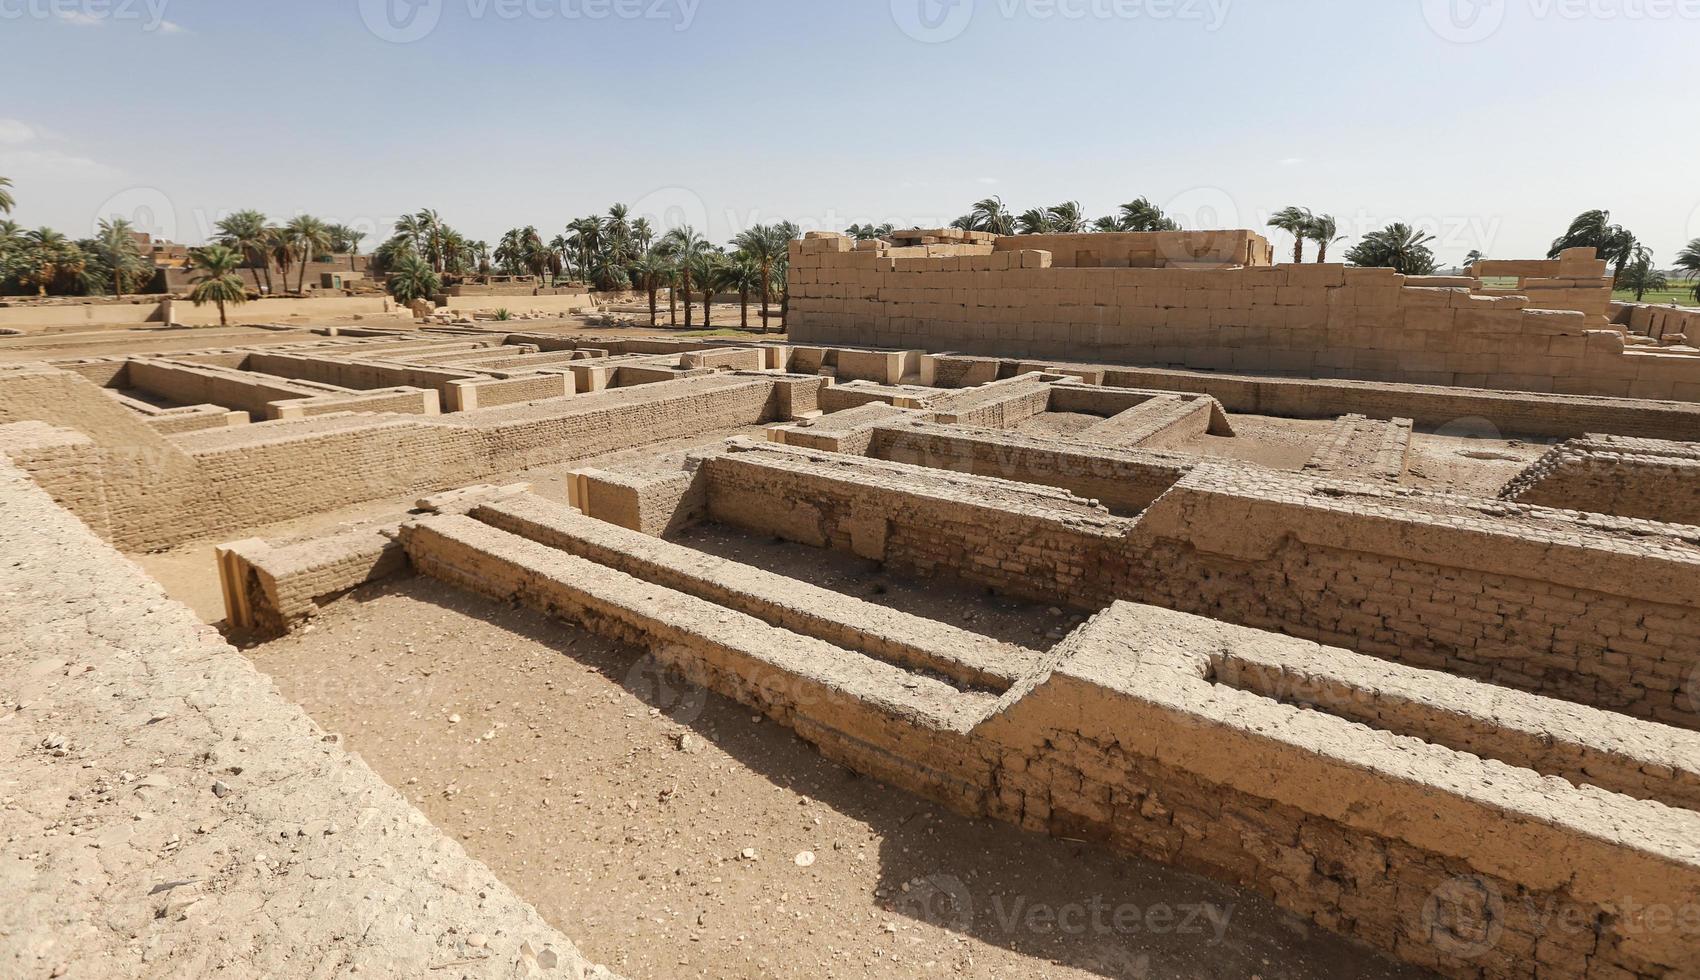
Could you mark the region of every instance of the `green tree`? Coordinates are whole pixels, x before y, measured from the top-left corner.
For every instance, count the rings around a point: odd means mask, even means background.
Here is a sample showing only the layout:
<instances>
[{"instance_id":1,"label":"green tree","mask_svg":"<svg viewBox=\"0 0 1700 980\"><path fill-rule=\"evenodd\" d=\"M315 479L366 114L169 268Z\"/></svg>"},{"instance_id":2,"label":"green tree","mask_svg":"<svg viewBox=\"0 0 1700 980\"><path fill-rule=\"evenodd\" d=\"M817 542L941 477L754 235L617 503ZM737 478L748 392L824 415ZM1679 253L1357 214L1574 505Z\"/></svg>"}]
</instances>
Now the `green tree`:
<instances>
[{"instance_id":1,"label":"green tree","mask_svg":"<svg viewBox=\"0 0 1700 980\"><path fill-rule=\"evenodd\" d=\"M1294 206L1290 206L1275 213L1266 224L1270 227L1284 231L1294 236L1294 244L1293 263L1303 263L1303 248L1316 218L1309 209Z\"/></svg>"},{"instance_id":2,"label":"green tree","mask_svg":"<svg viewBox=\"0 0 1700 980\"><path fill-rule=\"evenodd\" d=\"M684 325L688 330L692 325L692 309L693 265L696 259L710 249L709 243L691 227L687 225L669 231L663 238L660 246L669 257L674 260L679 270L679 291L683 294L684 308Z\"/></svg>"},{"instance_id":3,"label":"green tree","mask_svg":"<svg viewBox=\"0 0 1700 980\"><path fill-rule=\"evenodd\" d=\"M237 211L218 221L215 226L219 234L216 242L241 253L252 275L256 292L261 292L260 269L265 270L265 292L271 291L272 285L270 258L272 243L267 218L262 212L250 209Z\"/></svg>"},{"instance_id":4,"label":"green tree","mask_svg":"<svg viewBox=\"0 0 1700 980\"><path fill-rule=\"evenodd\" d=\"M1001 236L1016 234L1016 218L1005 206L1001 197L993 196L975 203L970 212L952 223L952 227L973 231L979 231Z\"/></svg>"},{"instance_id":5,"label":"green tree","mask_svg":"<svg viewBox=\"0 0 1700 980\"><path fill-rule=\"evenodd\" d=\"M1340 236L1338 222L1335 216L1324 214L1314 216L1305 231L1305 236L1318 244L1316 263L1325 263L1330 246L1344 240L1344 236Z\"/></svg>"},{"instance_id":6,"label":"green tree","mask_svg":"<svg viewBox=\"0 0 1700 980\"><path fill-rule=\"evenodd\" d=\"M1122 232L1127 233L1173 231L1180 230L1180 224L1146 198L1142 197L1121 205L1118 214L1101 218L1094 223L1093 230L1108 233Z\"/></svg>"},{"instance_id":7,"label":"green tree","mask_svg":"<svg viewBox=\"0 0 1700 980\"><path fill-rule=\"evenodd\" d=\"M331 237L328 226L318 218L301 214L287 225L285 231L295 245L300 265L300 272L297 289L298 294L304 292L308 265L326 253L330 247Z\"/></svg>"},{"instance_id":8,"label":"green tree","mask_svg":"<svg viewBox=\"0 0 1700 980\"><path fill-rule=\"evenodd\" d=\"M10 214L15 206L15 199L9 189L13 186L11 179L4 177L0 177L0 213Z\"/></svg>"},{"instance_id":9,"label":"green tree","mask_svg":"<svg viewBox=\"0 0 1700 980\"><path fill-rule=\"evenodd\" d=\"M52 292L63 295L79 289L88 258L77 245L62 234L49 228L43 227L24 234L21 253L14 267L14 275L25 287L34 289L38 296L45 296Z\"/></svg>"},{"instance_id":10,"label":"green tree","mask_svg":"<svg viewBox=\"0 0 1700 980\"><path fill-rule=\"evenodd\" d=\"M198 307L212 301L218 306L221 326L228 326L226 304L241 304L247 301L247 292L238 272L243 260L239 252L220 244L212 244L190 252L191 265L198 271L188 298Z\"/></svg>"},{"instance_id":11,"label":"green tree","mask_svg":"<svg viewBox=\"0 0 1700 980\"><path fill-rule=\"evenodd\" d=\"M746 330L749 326L749 308L751 294L761 289L766 281L766 275L760 262L747 253L738 252L724 265L718 285L722 288L737 291L740 301L740 327ZM764 321L762 333L768 332Z\"/></svg>"},{"instance_id":12,"label":"green tree","mask_svg":"<svg viewBox=\"0 0 1700 980\"><path fill-rule=\"evenodd\" d=\"M1700 238L1696 238L1688 243L1679 253L1676 260L1676 268L1683 270L1682 278L1695 281L1693 292L1693 297L1696 303L1700 305Z\"/></svg>"},{"instance_id":13,"label":"green tree","mask_svg":"<svg viewBox=\"0 0 1700 980\"><path fill-rule=\"evenodd\" d=\"M1566 248L1593 247L1598 257L1605 260L1613 267L1614 279L1620 279L1625 268L1637 258L1637 249L1641 247L1636 236L1620 225L1612 223L1610 211L1596 209L1584 212L1574 219L1563 235L1554 240L1548 254L1548 259L1556 259Z\"/></svg>"},{"instance_id":14,"label":"green tree","mask_svg":"<svg viewBox=\"0 0 1700 980\"><path fill-rule=\"evenodd\" d=\"M790 236L779 226L758 224L735 238L732 244L738 252L754 260L760 270L760 313L763 333L768 332L770 321L770 306L773 288L775 266L788 258ZM890 233L890 225L884 225L885 235Z\"/></svg>"},{"instance_id":15,"label":"green tree","mask_svg":"<svg viewBox=\"0 0 1700 980\"><path fill-rule=\"evenodd\" d=\"M858 241L866 241L884 238L892 234L894 227L890 222L881 224L853 224L845 229L845 234Z\"/></svg>"},{"instance_id":16,"label":"green tree","mask_svg":"<svg viewBox=\"0 0 1700 980\"><path fill-rule=\"evenodd\" d=\"M419 299L428 300L441 291L442 279L426 260L411 252L405 252L399 256L386 281L387 290L399 302L407 306Z\"/></svg>"},{"instance_id":17,"label":"green tree","mask_svg":"<svg viewBox=\"0 0 1700 980\"><path fill-rule=\"evenodd\" d=\"M652 328L658 326L658 291L671 277L671 262L664 256L653 250L649 250L638 256L631 264L630 273L636 286L645 290L648 298L649 314L649 324Z\"/></svg>"},{"instance_id":18,"label":"green tree","mask_svg":"<svg viewBox=\"0 0 1700 980\"><path fill-rule=\"evenodd\" d=\"M684 260L683 264L687 274L687 295L686 324L690 326L690 309L688 305L689 282L694 281L703 297L703 330L712 329L712 303L714 295L724 284L727 259L725 255L707 246Z\"/></svg>"},{"instance_id":19,"label":"green tree","mask_svg":"<svg viewBox=\"0 0 1700 980\"><path fill-rule=\"evenodd\" d=\"M1356 266L1367 267L1389 267L1404 275L1430 275L1436 270L1436 263L1430 245L1436 238L1402 223L1394 223L1381 230L1369 233L1346 254L1347 261Z\"/></svg>"},{"instance_id":20,"label":"green tree","mask_svg":"<svg viewBox=\"0 0 1700 980\"><path fill-rule=\"evenodd\" d=\"M1486 258L1483 252L1477 249L1473 249L1466 255L1464 263L1466 270L1472 269Z\"/></svg>"},{"instance_id":21,"label":"green tree","mask_svg":"<svg viewBox=\"0 0 1700 980\"><path fill-rule=\"evenodd\" d=\"M1643 254L1625 268L1617 283L1619 289L1633 291L1637 303L1641 302L1648 292L1666 290L1669 286L1668 279L1663 273L1653 267L1650 254Z\"/></svg>"},{"instance_id":22,"label":"green tree","mask_svg":"<svg viewBox=\"0 0 1700 980\"><path fill-rule=\"evenodd\" d=\"M123 219L102 219L99 223L98 234L93 243L93 250L112 286L115 298L121 299L129 283L138 285L151 268L145 260L130 223Z\"/></svg>"}]
</instances>

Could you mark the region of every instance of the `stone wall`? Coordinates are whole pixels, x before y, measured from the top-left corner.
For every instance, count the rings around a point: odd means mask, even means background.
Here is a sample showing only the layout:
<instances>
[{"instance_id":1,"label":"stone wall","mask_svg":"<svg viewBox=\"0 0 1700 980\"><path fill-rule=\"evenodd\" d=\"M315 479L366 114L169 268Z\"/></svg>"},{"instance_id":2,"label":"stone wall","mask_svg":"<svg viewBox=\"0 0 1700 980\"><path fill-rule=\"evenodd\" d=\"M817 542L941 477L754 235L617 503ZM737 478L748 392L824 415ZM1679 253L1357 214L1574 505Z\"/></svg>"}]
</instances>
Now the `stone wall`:
<instances>
[{"instance_id":1,"label":"stone wall","mask_svg":"<svg viewBox=\"0 0 1700 980\"><path fill-rule=\"evenodd\" d=\"M1506 486L1500 496L1520 503L1700 526L1700 443L1663 441L1604 435L1593 435L1558 445Z\"/></svg>"},{"instance_id":2,"label":"stone wall","mask_svg":"<svg viewBox=\"0 0 1700 980\"><path fill-rule=\"evenodd\" d=\"M1448 279L1435 286L1385 270L1321 264L1229 269L1066 268L1043 250L999 251L989 256L898 257L881 249L854 249L846 238L823 235L792 243L790 338L800 343L919 349L1012 357L1057 358L1223 371L1394 381L1482 388L1700 401L1700 357L1678 351L1626 349L1622 332L1607 328L1603 306L1555 289L1546 301L1588 308L1535 309L1522 294L1490 295ZM1597 277L1588 296L1608 290Z\"/></svg>"},{"instance_id":3,"label":"stone wall","mask_svg":"<svg viewBox=\"0 0 1700 980\"><path fill-rule=\"evenodd\" d=\"M1693 763L1696 735L1167 611L1118 603L1067 639L1000 696L954 686L820 636L835 618L826 608L801 617L751 603L785 604L782 589L761 600L666 569L664 584L651 577L666 547L638 560L586 541L603 533L574 517L529 518L475 511L472 517L427 518L403 527L404 547L417 570L499 600L519 602L648 649L669 668L787 724L831 759L962 810L1073 839L1099 842L1256 890L1319 925L1449 976L1472 980L1572 976L1678 975L1700 952L1700 931L1678 926L1700 886L1700 775Z\"/></svg>"}]
</instances>

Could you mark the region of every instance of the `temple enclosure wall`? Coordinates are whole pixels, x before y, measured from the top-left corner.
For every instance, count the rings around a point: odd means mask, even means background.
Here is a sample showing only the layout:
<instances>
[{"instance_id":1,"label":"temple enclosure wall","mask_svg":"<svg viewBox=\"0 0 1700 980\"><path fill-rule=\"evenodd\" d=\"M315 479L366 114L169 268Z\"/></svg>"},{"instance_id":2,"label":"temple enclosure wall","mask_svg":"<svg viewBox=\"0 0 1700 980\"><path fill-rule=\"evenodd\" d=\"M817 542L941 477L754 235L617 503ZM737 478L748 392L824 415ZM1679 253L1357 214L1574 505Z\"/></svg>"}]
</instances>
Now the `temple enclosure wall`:
<instances>
[{"instance_id":1,"label":"temple enclosure wall","mask_svg":"<svg viewBox=\"0 0 1700 980\"><path fill-rule=\"evenodd\" d=\"M993 431L945 442L925 425L907 423L874 438L902 458L969 466L973 474L749 442L704 460L708 516L716 521L869 558L918 576L956 578L1029 599L1094 611L1117 599L1138 601L1345 647L1380 657L1690 728L1700 728L1700 707L1688 686L1700 673L1700 549L1681 526L1501 505L1468 498L1403 491L1213 463L1195 463L1175 480L1175 461L1156 454L1148 462L1148 491L1161 493L1136 519L1115 517L1069 491L1135 470L1113 460L1081 474L1060 455L1052 489L990 477L1030 480L1044 461L1014 437L1002 457Z\"/></svg>"},{"instance_id":2,"label":"temple enclosure wall","mask_svg":"<svg viewBox=\"0 0 1700 980\"><path fill-rule=\"evenodd\" d=\"M1611 286L1598 260L1553 261L1552 276L1531 280L1523 292L1481 289L1477 280L1406 277L1385 269L1325 264L1235 268L1080 268L1064 266L1052 252L1024 246L1025 235L1001 240L992 256L905 255L912 250L855 247L843 236L817 234L793 244L789 336L797 343L920 349L1006 357L1057 358L1204 370L1385 381L1572 394L1700 401L1700 357L1680 348L1632 346L1606 318Z\"/></svg>"},{"instance_id":3,"label":"temple enclosure wall","mask_svg":"<svg viewBox=\"0 0 1700 980\"><path fill-rule=\"evenodd\" d=\"M650 649L667 667L789 725L831 759L962 810L1068 838L1096 841L1248 887L1326 927L1459 979L1677 975L1700 953L1695 932L1653 925L1648 909L1681 910L1700 888L1700 774L1692 764L1693 734L1156 608L1115 602L1010 685L951 685L913 669L937 643L971 651L956 635L925 636L874 610L906 638L897 648L877 639L879 628L843 636L829 605L798 610L782 588L715 584L723 563L671 545L645 544L553 505L519 499L465 515L425 517L402 526L402 543L415 570L499 600L517 602Z\"/></svg>"},{"instance_id":4,"label":"temple enclosure wall","mask_svg":"<svg viewBox=\"0 0 1700 980\"><path fill-rule=\"evenodd\" d=\"M59 501L124 551L146 551L384 496L421 494L479 482L496 475L660 441L790 418L789 411L809 412L825 379L780 375L717 375L445 416L335 415L162 436L92 384L68 371L9 372L0 391L0 422L21 422L0 428L0 451L8 454Z\"/></svg>"},{"instance_id":5,"label":"temple enclosure wall","mask_svg":"<svg viewBox=\"0 0 1700 980\"><path fill-rule=\"evenodd\" d=\"M1560 444L1506 486L1500 496L1504 499L1543 506L1700 526L1700 443L1594 435Z\"/></svg>"}]
</instances>

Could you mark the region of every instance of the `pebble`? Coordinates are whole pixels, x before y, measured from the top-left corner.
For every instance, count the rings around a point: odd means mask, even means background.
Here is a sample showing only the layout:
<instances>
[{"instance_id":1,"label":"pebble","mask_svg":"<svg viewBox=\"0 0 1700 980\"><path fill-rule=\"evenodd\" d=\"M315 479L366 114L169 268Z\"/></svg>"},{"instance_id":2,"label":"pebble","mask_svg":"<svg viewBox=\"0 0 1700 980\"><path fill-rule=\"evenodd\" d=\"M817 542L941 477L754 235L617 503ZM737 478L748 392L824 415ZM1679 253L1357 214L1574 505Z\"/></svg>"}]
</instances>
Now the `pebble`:
<instances>
[{"instance_id":1,"label":"pebble","mask_svg":"<svg viewBox=\"0 0 1700 980\"><path fill-rule=\"evenodd\" d=\"M811 866L816 862L816 857L812 851L802 851L797 854L794 859L794 863L799 867L806 868Z\"/></svg>"},{"instance_id":2,"label":"pebble","mask_svg":"<svg viewBox=\"0 0 1700 980\"><path fill-rule=\"evenodd\" d=\"M469 947L476 948L485 948L488 944L488 937L481 933L472 933L467 938L466 942Z\"/></svg>"},{"instance_id":3,"label":"pebble","mask_svg":"<svg viewBox=\"0 0 1700 980\"><path fill-rule=\"evenodd\" d=\"M215 780L212 786L212 791L217 798L225 798L231 795L234 791L228 784L221 780Z\"/></svg>"}]
</instances>

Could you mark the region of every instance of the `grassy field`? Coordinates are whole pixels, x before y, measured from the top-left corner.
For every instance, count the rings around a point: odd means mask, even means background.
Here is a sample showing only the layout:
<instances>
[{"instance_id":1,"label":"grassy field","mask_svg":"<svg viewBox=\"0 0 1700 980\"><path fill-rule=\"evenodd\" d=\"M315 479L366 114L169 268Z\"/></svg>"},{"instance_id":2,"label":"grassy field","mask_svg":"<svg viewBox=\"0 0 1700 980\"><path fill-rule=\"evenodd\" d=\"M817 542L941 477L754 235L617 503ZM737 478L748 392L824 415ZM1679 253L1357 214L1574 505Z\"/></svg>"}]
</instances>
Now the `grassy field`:
<instances>
[{"instance_id":1,"label":"grassy field","mask_svg":"<svg viewBox=\"0 0 1700 980\"><path fill-rule=\"evenodd\" d=\"M1694 281L1672 280L1671 287L1665 290L1648 292L1640 302L1651 304L1673 304L1689 306L1700 305L1695 302ZM1613 294L1615 300L1621 302L1636 302L1633 292L1620 290Z\"/></svg>"}]
</instances>

